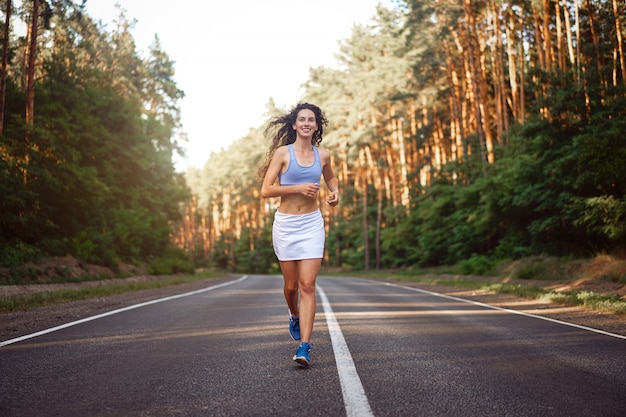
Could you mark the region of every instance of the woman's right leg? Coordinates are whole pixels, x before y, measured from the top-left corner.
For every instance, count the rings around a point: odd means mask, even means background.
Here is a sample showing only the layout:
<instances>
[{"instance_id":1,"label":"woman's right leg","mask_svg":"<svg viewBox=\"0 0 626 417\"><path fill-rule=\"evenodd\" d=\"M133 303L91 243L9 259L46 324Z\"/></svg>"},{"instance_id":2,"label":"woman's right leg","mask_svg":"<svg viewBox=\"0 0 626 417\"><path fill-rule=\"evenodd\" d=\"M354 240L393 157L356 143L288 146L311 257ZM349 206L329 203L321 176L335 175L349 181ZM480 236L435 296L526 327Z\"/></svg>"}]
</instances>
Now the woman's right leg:
<instances>
[{"instance_id":1,"label":"woman's right leg","mask_svg":"<svg viewBox=\"0 0 626 417\"><path fill-rule=\"evenodd\" d=\"M284 280L284 295L290 312L292 316L299 316L299 278L297 261L280 261L280 265Z\"/></svg>"}]
</instances>

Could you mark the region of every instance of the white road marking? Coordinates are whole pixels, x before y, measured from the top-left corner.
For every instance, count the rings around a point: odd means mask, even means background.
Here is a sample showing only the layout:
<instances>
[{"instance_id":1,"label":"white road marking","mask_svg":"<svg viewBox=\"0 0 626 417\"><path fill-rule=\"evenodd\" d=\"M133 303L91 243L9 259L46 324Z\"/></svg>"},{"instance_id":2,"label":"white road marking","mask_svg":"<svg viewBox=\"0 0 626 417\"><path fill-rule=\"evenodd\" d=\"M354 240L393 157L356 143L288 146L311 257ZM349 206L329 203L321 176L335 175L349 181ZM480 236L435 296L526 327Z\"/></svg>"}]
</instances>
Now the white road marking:
<instances>
[{"instance_id":1,"label":"white road marking","mask_svg":"<svg viewBox=\"0 0 626 417\"><path fill-rule=\"evenodd\" d=\"M389 283L385 283L384 285L392 286L439 297L471 304L491 309L503 311L514 314L530 317L547 321L584 330L612 337L626 340L626 336L620 335L589 327L559 320L547 317L524 312L491 305L479 302L433 292L417 288Z\"/></svg>"},{"instance_id":2,"label":"white road marking","mask_svg":"<svg viewBox=\"0 0 626 417\"><path fill-rule=\"evenodd\" d=\"M249 277L245 275L236 280L189 292L163 298L153 300L142 303L129 306L86 318L71 322L34 333L26 335L16 338L0 342L0 347L12 344L56 331L73 326L119 313L149 305L189 296L209 291L241 282Z\"/></svg>"},{"instance_id":3,"label":"white road marking","mask_svg":"<svg viewBox=\"0 0 626 417\"><path fill-rule=\"evenodd\" d=\"M342 390L343 399L347 417L374 417L363 387L344 337L330 305L329 301L321 287L317 284L317 288L324 311L333 349Z\"/></svg>"}]
</instances>

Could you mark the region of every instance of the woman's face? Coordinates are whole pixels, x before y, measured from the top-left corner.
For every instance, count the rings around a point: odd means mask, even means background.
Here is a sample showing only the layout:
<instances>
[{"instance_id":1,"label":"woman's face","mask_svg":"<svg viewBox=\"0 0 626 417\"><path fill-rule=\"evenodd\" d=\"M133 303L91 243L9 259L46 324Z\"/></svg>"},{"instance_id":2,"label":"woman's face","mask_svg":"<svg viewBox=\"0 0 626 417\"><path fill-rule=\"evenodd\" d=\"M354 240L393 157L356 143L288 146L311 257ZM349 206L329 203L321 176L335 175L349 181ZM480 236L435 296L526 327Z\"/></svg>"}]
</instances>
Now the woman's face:
<instances>
[{"instance_id":1,"label":"woman's face","mask_svg":"<svg viewBox=\"0 0 626 417\"><path fill-rule=\"evenodd\" d=\"M317 129L317 124L315 114L312 110L307 109L303 109L298 112L293 128L296 132L298 136L303 137L310 138L314 133Z\"/></svg>"}]
</instances>

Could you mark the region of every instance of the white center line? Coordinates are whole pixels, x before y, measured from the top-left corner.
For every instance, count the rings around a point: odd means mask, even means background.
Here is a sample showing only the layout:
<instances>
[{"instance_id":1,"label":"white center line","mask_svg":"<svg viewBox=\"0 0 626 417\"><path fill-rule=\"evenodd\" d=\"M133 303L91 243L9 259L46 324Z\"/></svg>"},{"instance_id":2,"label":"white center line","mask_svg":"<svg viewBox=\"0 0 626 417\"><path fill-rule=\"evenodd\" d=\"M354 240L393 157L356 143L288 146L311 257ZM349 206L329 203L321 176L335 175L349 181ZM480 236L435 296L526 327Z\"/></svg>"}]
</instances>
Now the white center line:
<instances>
[{"instance_id":1,"label":"white center line","mask_svg":"<svg viewBox=\"0 0 626 417\"><path fill-rule=\"evenodd\" d=\"M170 300L193 295L241 282L249 277L245 275L235 281L231 281L194 291L167 297L153 300L142 303L129 306L86 318L43 330L35 333L29 334L16 338L0 342L0 347L15 343L32 338L57 331L66 328L76 325L94 320L119 313L141 307Z\"/></svg>"},{"instance_id":2,"label":"white center line","mask_svg":"<svg viewBox=\"0 0 626 417\"><path fill-rule=\"evenodd\" d=\"M321 287L318 283L317 287L323 307L330 335L340 381L346 413L347 417L368 417L373 416L369 403L344 337L330 305L329 301Z\"/></svg>"}]
</instances>

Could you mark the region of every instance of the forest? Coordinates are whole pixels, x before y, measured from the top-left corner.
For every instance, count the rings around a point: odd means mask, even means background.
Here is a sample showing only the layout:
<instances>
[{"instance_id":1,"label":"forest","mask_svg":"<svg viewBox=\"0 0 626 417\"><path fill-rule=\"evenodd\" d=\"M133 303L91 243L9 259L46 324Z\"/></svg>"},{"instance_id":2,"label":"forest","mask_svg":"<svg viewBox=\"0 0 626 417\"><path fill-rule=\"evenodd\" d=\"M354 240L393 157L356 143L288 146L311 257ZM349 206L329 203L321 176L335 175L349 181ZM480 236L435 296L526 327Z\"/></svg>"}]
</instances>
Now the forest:
<instances>
[{"instance_id":1,"label":"forest","mask_svg":"<svg viewBox=\"0 0 626 417\"><path fill-rule=\"evenodd\" d=\"M360 270L451 265L470 259L478 263L543 254L561 257L586 257L626 249L626 78L625 47L626 3L622 0L539 0L503 1L396 0L392 9L379 7L370 25L355 25L350 37L339 42L336 68L313 67L303 85L303 100L321 106L329 121L321 146L330 150L341 193L339 207L327 207L324 192L319 197L327 229L325 266ZM0 161L2 206L1 264L10 265L39 256L71 255L87 262L106 264L164 259L177 268L207 266L234 271L261 273L278 271L271 243L271 225L278 201L261 198L259 170L270 146L260 125L222 151L210 155L204 167L177 174L171 161L184 135L177 103L184 93L176 87L173 64L156 39L145 59L138 54L123 15L112 32L104 30L71 1L29 2L17 14L29 27L26 36L16 37L10 30L10 1L3 4L5 15L3 46ZM283 111L268 97L267 120Z\"/></svg>"},{"instance_id":2,"label":"forest","mask_svg":"<svg viewBox=\"0 0 626 417\"><path fill-rule=\"evenodd\" d=\"M172 160L175 153L182 151L179 101L183 97L174 80L174 65L156 37L145 56L138 52L131 33L133 23L121 13L111 31L83 12L83 5L68 0L50 1L35 0L22 2L19 9L12 0L2 1L3 20L2 67L0 86L0 204L1 208L0 265L10 267L47 256L73 256L82 261L114 268L120 263L134 263L170 259L168 265L189 269L190 262L184 251L172 244L171 225L181 218L180 207L191 197L183 175L175 171ZM22 32L17 31L20 22L26 29Z\"/></svg>"}]
</instances>

